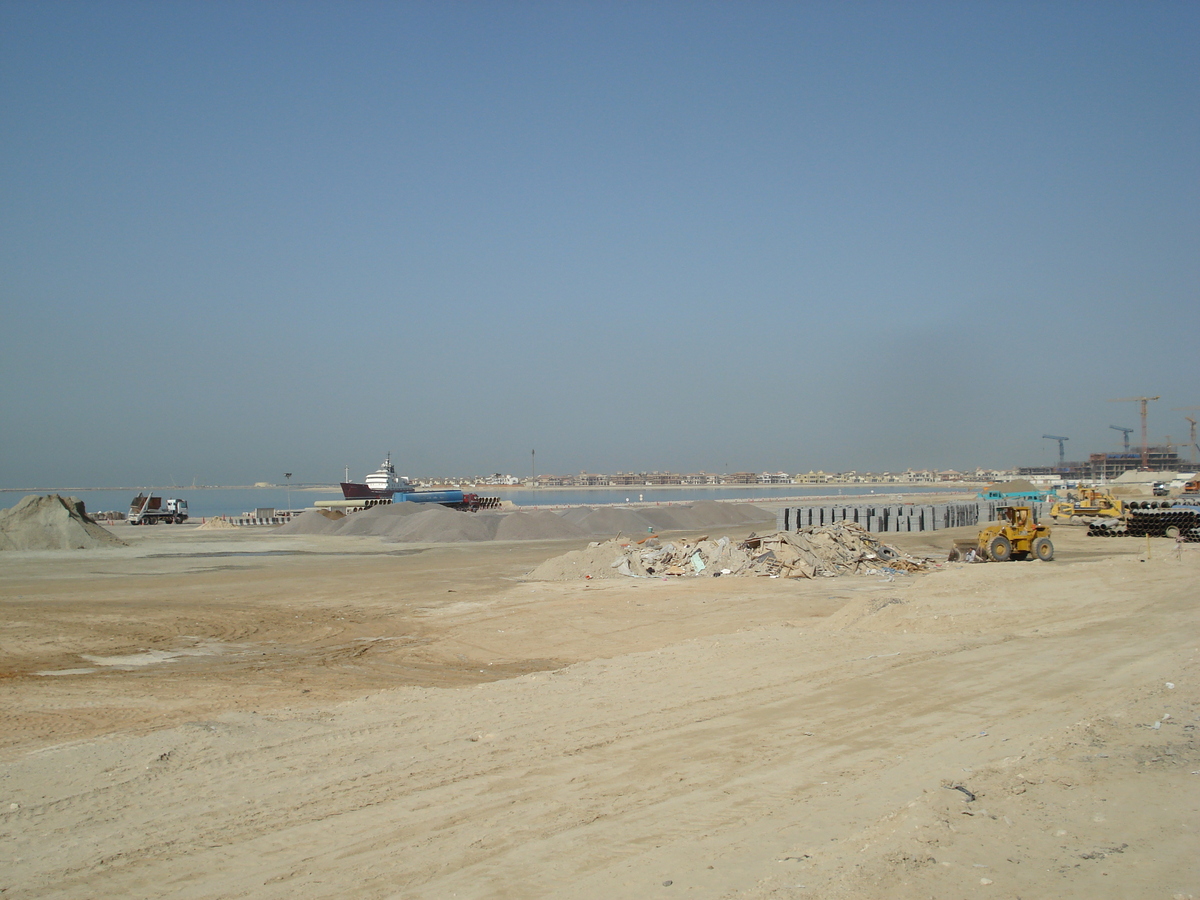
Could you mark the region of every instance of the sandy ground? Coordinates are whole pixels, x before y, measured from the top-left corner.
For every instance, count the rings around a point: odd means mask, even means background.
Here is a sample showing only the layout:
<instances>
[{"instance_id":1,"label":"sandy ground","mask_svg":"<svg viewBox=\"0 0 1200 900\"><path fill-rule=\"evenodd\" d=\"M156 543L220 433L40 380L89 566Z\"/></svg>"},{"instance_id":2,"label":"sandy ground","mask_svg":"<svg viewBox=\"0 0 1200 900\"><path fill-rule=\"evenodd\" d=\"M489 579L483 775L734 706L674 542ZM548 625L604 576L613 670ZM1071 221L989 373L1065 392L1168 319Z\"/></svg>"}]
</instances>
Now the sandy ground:
<instances>
[{"instance_id":1,"label":"sandy ground","mask_svg":"<svg viewBox=\"0 0 1200 900\"><path fill-rule=\"evenodd\" d=\"M1088 539L1081 528L1055 528L1056 562L942 566L926 575L785 581L765 578L531 584L522 574L577 543L402 547L367 538L275 537L260 531L210 532L171 526L116 530L134 546L104 551L5 554L0 560L0 897L327 898L1200 898L1200 751L1197 747L1200 546L1138 541ZM943 551L954 531L896 538L905 549Z\"/></svg>"}]
</instances>

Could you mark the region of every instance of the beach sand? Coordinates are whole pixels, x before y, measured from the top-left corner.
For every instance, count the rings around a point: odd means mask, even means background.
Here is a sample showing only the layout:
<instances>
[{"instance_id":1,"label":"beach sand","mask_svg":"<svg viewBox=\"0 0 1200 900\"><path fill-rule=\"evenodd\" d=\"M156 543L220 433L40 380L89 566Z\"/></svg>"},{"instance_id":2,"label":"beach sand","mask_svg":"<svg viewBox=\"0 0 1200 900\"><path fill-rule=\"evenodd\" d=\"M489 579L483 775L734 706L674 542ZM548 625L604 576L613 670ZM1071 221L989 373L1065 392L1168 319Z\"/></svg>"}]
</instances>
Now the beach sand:
<instances>
[{"instance_id":1,"label":"beach sand","mask_svg":"<svg viewBox=\"0 0 1200 900\"><path fill-rule=\"evenodd\" d=\"M758 578L532 582L522 577L543 560L583 545L580 541L388 544L377 538L164 528L113 528L131 546L100 550L8 553L0 561L0 894L8 897L346 898L1059 898L1200 897L1200 751L1197 747L1200 546L1141 541L1088 539L1083 528L1055 527L1056 562L941 566L925 575L798 580ZM944 553L964 530L887 537L908 552Z\"/></svg>"}]
</instances>

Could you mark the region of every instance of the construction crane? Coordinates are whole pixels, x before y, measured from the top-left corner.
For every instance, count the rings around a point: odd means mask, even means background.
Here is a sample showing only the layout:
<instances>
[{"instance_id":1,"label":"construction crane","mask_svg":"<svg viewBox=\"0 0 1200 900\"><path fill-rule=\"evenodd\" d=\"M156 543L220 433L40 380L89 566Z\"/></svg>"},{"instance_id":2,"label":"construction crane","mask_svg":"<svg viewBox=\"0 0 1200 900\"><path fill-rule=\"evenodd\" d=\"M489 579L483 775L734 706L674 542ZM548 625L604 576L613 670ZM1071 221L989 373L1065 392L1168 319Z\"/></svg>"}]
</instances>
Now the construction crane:
<instances>
[{"instance_id":1,"label":"construction crane","mask_svg":"<svg viewBox=\"0 0 1200 900\"><path fill-rule=\"evenodd\" d=\"M1112 399L1108 402L1139 402L1141 414L1141 470L1149 470L1149 448L1147 434L1147 412L1148 402L1160 400L1160 396L1148 397L1141 397Z\"/></svg>"},{"instance_id":2,"label":"construction crane","mask_svg":"<svg viewBox=\"0 0 1200 900\"><path fill-rule=\"evenodd\" d=\"M1193 464L1196 463L1195 451L1200 451L1200 445L1197 444L1197 420L1189 416L1184 416L1185 420L1189 422L1190 426L1190 441L1191 447L1188 452L1192 457ZM1182 408L1173 408L1173 411L1189 412L1200 411L1200 406L1194 406Z\"/></svg>"},{"instance_id":3,"label":"construction crane","mask_svg":"<svg viewBox=\"0 0 1200 900\"><path fill-rule=\"evenodd\" d=\"M1133 432L1134 428L1128 428L1120 426L1110 425L1110 429L1116 430L1123 432L1124 444L1124 449L1127 453L1130 449L1129 440L1129 434Z\"/></svg>"},{"instance_id":4,"label":"construction crane","mask_svg":"<svg viewBox=\"0 0 1200 900\"><path fill-rule=\"evenodd\" d=\"M1061 469L1065 466L1065 453L1064 444L1069 438L1067 437L1044 434L1041 436L1045 439L1049 439L1057 441L1059 446L1059 465Z\"/></svg>"}]
</instances>

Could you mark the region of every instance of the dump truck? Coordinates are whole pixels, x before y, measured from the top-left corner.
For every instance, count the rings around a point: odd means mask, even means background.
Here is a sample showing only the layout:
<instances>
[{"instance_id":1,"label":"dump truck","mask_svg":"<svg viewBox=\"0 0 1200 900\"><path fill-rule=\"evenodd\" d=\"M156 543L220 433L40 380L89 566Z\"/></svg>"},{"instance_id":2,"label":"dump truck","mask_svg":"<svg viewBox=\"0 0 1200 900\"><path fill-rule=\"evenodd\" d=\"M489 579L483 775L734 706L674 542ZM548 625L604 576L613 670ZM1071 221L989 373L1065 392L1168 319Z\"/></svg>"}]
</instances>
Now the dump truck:
<instances>
[{"instance_id":1,"label":"dump truck","mask_svg":"<svg viewBox=\"0 0 1200 900\"><path fill-rule=\"evenodd\" d=\"M1119 519L1125 514L1124 502L1094 488L1078 488L1078 496L1068 495L1067 499L1053 504L1050 515L1056 521L1061 519L1068 520L1077 516L1087 522L1097 519Z\"/></svg>"},{"instance_id":2,"label":"dump truck","mask_svg":"<svg viewBox=\"0 0 1200 900\"><path fill-rule=\"evenodd\" d=\"M1002 506L997 509L998 520L981 529L976 538L956 540L950 554L950 560L966 559L972 554L974 559L996 561L1035 559L1050 562L1054 557L1054 549L1050 537L1051 530L1048 526L1037 523L1032 506Z\"/></svg>"},{"instance_id":3,"label":"dump truck","mask_svg":"<svg viewBox=\"0 0 1200 900\"><path fill-rule=\"evenodd\" d=\"M131 503L126 522L131 525L149 525L163 523L183 524L188 518L188 504L186 500L174 498L165 499L157 495L140 493Z\"/></svg>"}]
</instances>

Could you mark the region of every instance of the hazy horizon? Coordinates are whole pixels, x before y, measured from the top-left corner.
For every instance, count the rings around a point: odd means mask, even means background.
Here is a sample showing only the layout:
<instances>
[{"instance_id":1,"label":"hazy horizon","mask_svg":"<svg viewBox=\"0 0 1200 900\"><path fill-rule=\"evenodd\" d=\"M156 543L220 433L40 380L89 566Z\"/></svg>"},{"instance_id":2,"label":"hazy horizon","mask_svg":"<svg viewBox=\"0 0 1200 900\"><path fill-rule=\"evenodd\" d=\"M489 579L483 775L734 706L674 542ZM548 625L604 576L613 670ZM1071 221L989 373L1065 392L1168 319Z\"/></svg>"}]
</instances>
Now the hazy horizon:
<instances>
[{"instance_id":1,"label":"hazy horizon","mask_svg":"<svg viewBox=\"0 0 1200 900\"><path fill-rule=\"evenodd\" d=\"M535 447L538 471L890 471L1056 464L1059 446L1042 434L1068 435L1067 459L1122 449L1121 425L1140 443L1138 404L1110 399L1150 395L1150 442L1185 444L1200 396L1195 364L1200 318L1200 10L1195 3L868 3L444 4L0 3L0 376L0 486L167 483L325 482L373 471L388 451L402 472L527 474Z\"/></svg>"}]
</instances>

